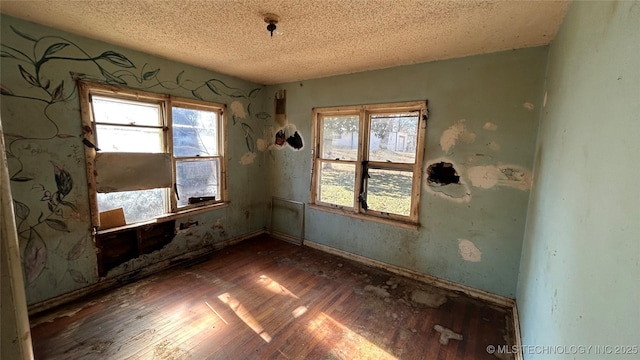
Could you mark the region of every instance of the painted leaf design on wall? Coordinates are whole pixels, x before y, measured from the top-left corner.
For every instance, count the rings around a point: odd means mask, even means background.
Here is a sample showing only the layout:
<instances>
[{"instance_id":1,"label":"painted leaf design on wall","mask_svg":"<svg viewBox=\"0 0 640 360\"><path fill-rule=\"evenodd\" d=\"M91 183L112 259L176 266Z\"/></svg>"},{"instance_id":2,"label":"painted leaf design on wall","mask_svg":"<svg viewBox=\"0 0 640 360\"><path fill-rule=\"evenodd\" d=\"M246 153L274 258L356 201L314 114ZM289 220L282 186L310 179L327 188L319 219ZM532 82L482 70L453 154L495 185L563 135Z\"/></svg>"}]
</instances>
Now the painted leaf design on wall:
<instances>
[{"instance_id":1,"label":"painted leaf design on wall","mask_svg":"<svg viewBox=\"0 0 640 360\"><path fill-rule=\"evenodd\" d=\"M144 73L143 76L143 80L148 80L154 77L160 70L161 69L157 69L155 70L149 71Z\"/></svg>"},{"instance_id":2,"label":"painted leaf design on wall","mask_svg":"<svg viewBox=\"0 0 640 360\"><path fill-rule=\"evenodd\" d=\"M64 81L62 81L60 85L53 91L52 95L52 99L55 100L61 100L63 96L64 85Z\"/></svg>"},{"instance_id":3,"label":"painted leaf design on wall","mask_svg":"<svg viewBox=\"0 0 640 360\"><path fill-rule=\"evenodd\" d=\"M181 81L181 78L184 72L184 70L182 70L176 77L176 84L180 85Z\"/></svg>"},{"instance_id":4,"label":"painted leaf design on wall","mask_svg":"<svg viewBox=\"0 0 640 360\"><path fill-rule=\"evenodd\" d=\"M13 95L13 92L9 89L3 85L0 85L0 94L5 95Z\"/></svg>"},{"instance_id":5,"label":"painted leaf design on wall","mask_svg":"<svg viewBox=\"0 0 640 360\"><path fill-rule=\"evenodd\" d=\"M113 51L107 51L103 53L97 58L106 60L118 66L125 68L135 68L135 66L128 58L123 55Z\"/></svg>"},{"instance_id":6,"label":"painted leaf design on wall","mask_svg":"<svg viewBox=\"0 0 640 360\"><path fill-rule=\"evenodd\" d=\"M73 180L69 172L64 169L60 164L52 163L54 167L55 175L55 179L58 191L62 196L68 195L71 191L73 187Z\"/></svg>"},{"instance_id":7,"label":"painted leaf design on wall","mask_svg":"<svg viewBox=\"0 0 640 360\"><path fill-rule=\"evenodd\" d=\"M212 80L209 80L205 82L206 86L215 94L217 95L221 95L217 88L214 84Z\"/></svg>"},{"instance_id":8,"label":"painted leaf design on wall","mask_svg":"<svg viewBox=\"0 0 640 360\"><path fill-rule=\"evenodd\" d=\"M86 248L87 238L88 237L84 236L71 248L67 255L67 260L71 261L76 260L82 255Z\"/></svg>"},{"instance_id":9,"label":"painted leaf design on wall","mask_svg":"<svg viewBox=\"0 0 640 360\"><path fill-rule=\"evenodd\" d=\"M10 53L6 51L2 50L1 52L0 50L0 57L3 57L17 59L17 57Z\"/></svg>"},{"instance_id":10,"label":"painted leaf design on wall","mask_svg":"<svg viewBox=\"0 0 640 360\"><path fill-rule=\"evenodd\" d=\"M15 213L16 217L23 220L27 218L30 212L30 210L28 206L20 201L14 200L14 205Z\"/></svg>"},{"instance_id":11,"label":"painted leaf design on wall","mask_svg":"<svg viewBox=\"0 0 640 360\"><path fill-rule=\"evenodd\" d=\"M83 275L83 274L78 271L74 269L69 269L68 271L73 281L77 283L87 283L88 281L86 279Z\"/></svg>"},{"instance_id":12,"label":"painted leaf design on wall","mask_svg":"<svg viewBox=\"0 0 640 360\"><path fill-rule=\"evenodd\" d=\"M15 28L12 26L10 26L13 32L25 39L35 42L37 41L34 37L27 34L19 31Z\"/></svg>"},{"instance_id":13,"label":"painted leaf design on wall","mask_svg":"<svg viewBox=\"0 0 640 360\"><path fill-rule=\"evenodd\" d=\"M123 85L126 85L126 82L123 80L110 73L104 69L102 68L100 68L100 70L102 74L105 78L107 83L115 83Z\"/></svg>"},{"instance_id":14,"label":"painted leaf design on wall","mask_svg":"<svg viewBox=\"0 0 640 360\"><path fill-rule=\"evenodd\" d=\"M57 43L48 47L43 56L44 57L51 55L63 49L69 45L71 45L67 43Z\"/></svg>"},{"instance_id":15,"label":"painted leaf design on wall","mask_svg":"<svg viewBox=\"0 0 640 360\"><path fill-rule=\"evenodd\" d=\"M247 147L250 152L255 152L255 143L253 138L250 133L246 133L245 136L245 142Z\"/></svg>"},{"instance_id":16,"label":"painted leaf design on wall","mask_svg":"<svg viewBox=\"0 0 640 360\"><path fill-rule=\"evenodd\" d=\"M198 99L200 100L204 100L200 94L195 90L192 90L192 95Z\"/></svg>"},{"instance_id":17,"label":"painted leaf design on wall","mask_svg":"<svg viewBox=\"0 0 640 360\"><path fill-rule=\"evenodd\" d=\"M262 88L256 88L252 90L251 90L248 95L248 98L251 98L257 94L261 89Z\"/></svg>"},{"instance_id":18,"label":"painted leaf design on wall","mask_svg":"<svg viewBox=\"0 0 640 360\"><path fill-rule=\"evenodd\" d=\"M30 84L38 87L40 86L38 81L35 77L22 67L22 65L20 65L18 66L22 77Z\"/></svg>"},{"instance_id":19,"label":"painted leaf design on wall","mask_svg":"<svg viewBox=\"0 0 640 360\"><path fill-rule=\"evenodd\" d=\"M47 249L45 244L38 232L32 228L29 232L29 236L24 253L24 261L25 273L28 283L31 283L36 280L43 270L47 260Z\"/></svg>"},{"instance_id":20,"label":"painted leaf design on wall","mask_svg":"<svg viewBox=\"0 0 640 360\"><path fill-rule=\"evenodd\" d=\"M269 119L271 116L271 115L265 112L260 112L256 114L256 118L263 120Z\"/></svg>"},{"instance_id":21,"label":"painted leaf design on wall","mask_svg":"<svg viewBox=\"0 0 640 360\"><path fill-rule=\"evenodd\" d=\"M50 227L54 229L59 231L70 232L70 231L66 223L60 220L56 219L45 219L44 222Z\"/></svg>"},{"instance_id":22,"label":"painted leaf design on wall","mask_svg":"<svg viewBox=\"0 0 640 360\"><path fill-rule=\"evenodd\" d=\"M74 210L75 211L77 211L77 206L76 208L75 204L62 200L60 200L60 204L61 204L70 208Z\"/></svg>"},{"instance_id":23,"label":"painted leaf design on wall","mask_svg":"<svg viewBox=\"0 0 640 360\"><path fill-rule=\"evenodd\" d=\"M240 91L239 90L234 92L232 93L227 95L233 98L246 98L246 95Z\"/></svg>"}]
</instances>

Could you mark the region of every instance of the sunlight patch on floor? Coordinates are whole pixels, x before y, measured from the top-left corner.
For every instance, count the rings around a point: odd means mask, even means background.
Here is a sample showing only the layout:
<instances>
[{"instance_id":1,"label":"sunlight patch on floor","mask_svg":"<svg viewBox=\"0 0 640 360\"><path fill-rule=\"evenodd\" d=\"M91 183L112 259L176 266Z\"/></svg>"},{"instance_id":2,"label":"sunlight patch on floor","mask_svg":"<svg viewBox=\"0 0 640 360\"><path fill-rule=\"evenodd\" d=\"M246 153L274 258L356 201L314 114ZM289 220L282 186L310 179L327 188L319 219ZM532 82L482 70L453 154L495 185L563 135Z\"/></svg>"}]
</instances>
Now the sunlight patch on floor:
<instances>
[{"instance_id":1,"label":"sunlight patch on floor","mask_svg":"<svg viewBox=\"0 0 640 360\"><path fill-rule=\"evenodd\" d=\"M261 275L257 281L257 283L261 285L271 292L278 294L292 297L296 299L300 298L291 292L285 287L280 284L269 277L265 275Z\"/></svg>"},{"instance_id":2,"label":"sunlight patch on floor","mask_svg":"<svg viewBox=\"0 0 640 360\"><path fill-rule=\"evenodd\" d=\"M305 306L300 306L298 307L292 311L292 314L294 318L297 318L301 316L307 312L308 308Z\"/></svg>"},{"instance_id":3,"label":"sunlight patch on floor","mask_svg":"<svg viewBox=\"0 0 640 360\"><path fill-rule=\"evenodd\" d=\"M225 293L218 296L219 300L228 305L233 312L248 326L266 342L269 343L272 338L264 329L260 324L239 301L232 296L228 293Z\"/></svg>"},{"instance_id":4,"label":"sunlight patch on floor","mask_svg":"<svg viewBox=\"0 0 640 360\"><path fill-rule=\"evenodd\" d=\"M311 335L320 340L320 343L328 343L327 348L334 349L340 352L340 356L345 358L372 359L381 360L385 359L390 360L397 360L397 358L391 355L381 348L364 337L338 322L330 316L324 313L320 313L316 318L310 321L307 328Z\"/></svg>"}]
</instances>

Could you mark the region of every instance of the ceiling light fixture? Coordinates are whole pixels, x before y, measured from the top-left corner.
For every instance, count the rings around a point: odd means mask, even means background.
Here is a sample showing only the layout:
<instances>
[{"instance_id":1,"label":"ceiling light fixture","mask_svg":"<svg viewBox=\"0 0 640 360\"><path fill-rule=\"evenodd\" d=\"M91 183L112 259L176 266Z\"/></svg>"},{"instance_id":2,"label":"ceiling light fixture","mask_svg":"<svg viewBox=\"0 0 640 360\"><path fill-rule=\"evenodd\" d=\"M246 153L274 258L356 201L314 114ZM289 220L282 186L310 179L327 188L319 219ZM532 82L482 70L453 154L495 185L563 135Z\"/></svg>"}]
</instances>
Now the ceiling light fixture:
<instances>
[{"instance_id":1,"label":"ceiling light fixture","mask_svg":"<svg viewBox=\"0 0 640 360\"><path fill-rule=\"evenodd\" d=\"M276 15L271 13L266 13L268 14L264 14L264 21L268 24L266 28L270 33L271 37L273 37L273 34L277 27L276 24L277 24L279 20L279 16Z\"/></svg>"}]
</instances>

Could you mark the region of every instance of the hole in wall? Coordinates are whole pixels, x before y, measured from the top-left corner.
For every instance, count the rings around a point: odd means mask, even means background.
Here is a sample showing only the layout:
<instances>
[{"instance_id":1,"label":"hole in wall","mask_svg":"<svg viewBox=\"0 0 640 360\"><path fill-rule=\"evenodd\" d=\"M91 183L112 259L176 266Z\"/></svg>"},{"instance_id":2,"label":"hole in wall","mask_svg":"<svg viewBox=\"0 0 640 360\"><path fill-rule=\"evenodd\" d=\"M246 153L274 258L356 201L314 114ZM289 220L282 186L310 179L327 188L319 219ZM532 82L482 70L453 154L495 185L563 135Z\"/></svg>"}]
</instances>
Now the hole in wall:
<instances>
[{"instance_id":1,"label":"hole in wall","mask_svg":"<svg viewBox=\"0 0 640 360\"><path fill-rule=\"evenodd\" d=\"M460 177L454 167L452 163L446 162L439 162L430 165L427 170L428 178L428 182L432 185L439 185L460 184Z\"/></svg>"}]
</instances>

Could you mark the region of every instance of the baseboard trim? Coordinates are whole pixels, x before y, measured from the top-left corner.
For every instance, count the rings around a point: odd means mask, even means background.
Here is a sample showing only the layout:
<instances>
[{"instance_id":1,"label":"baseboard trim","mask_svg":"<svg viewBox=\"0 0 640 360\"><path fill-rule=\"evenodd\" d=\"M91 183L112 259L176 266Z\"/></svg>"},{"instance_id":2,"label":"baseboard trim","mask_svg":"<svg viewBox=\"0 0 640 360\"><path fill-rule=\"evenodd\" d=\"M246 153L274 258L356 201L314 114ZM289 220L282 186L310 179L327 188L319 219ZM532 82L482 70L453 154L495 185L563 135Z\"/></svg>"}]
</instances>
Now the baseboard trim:
<instances>
[{"instance_id":1,"label":"baseboard trim","mask_svg":"<svg viewBox=\"0 0 640 360\"><path fill-rule=\"evenodd\" d=\"M266 230L267 234L274 238L288 242L297 245L302 245L305 243L299 237L293 236L292 235L277 231L273 230Z\"/></svg>"},{"instance_id":2,"label":"baseboard trim","mask_svg":"<svg viewBox=\"0 0 640 360\"><path fill-rule=\"evenodd\" d=\"M109 289L144 278L152 274L184 263L191 260L210 254L221 249L238 243L243 241L266 233L266 229L261 229L237 237L212 244L211 247L192 251L167 259L151 264L140 269L131 271L111 278L102 278L96 283L28 306L28 310L29 316L31 316L77 300L92 293Z\"/></svg>"},{"instance_id":3,"label":"baseboard trim","mask_svg":"<svg viewBox=\"0 0 640 360\"><path fill-rule=\"evenodd\" d=\"M399 275L407 277L438 287L449 290L463 293L473 298L479 299L499 306L511 308L516 303L513 299L474 288L461 284L394 265L358 255L322 244L309 240L305 240L304 245L348 259L356 261L365 265L386 270Z\"/></svg>"},{"instance_id":4,"label":"baseboard trim","mask_svg":"<svg viewBox=\"0 0 640 360\"><path fill-rule=\"evenodd\" d=\"M518 351L515 355L515 360L524 360L521 334L520 330L519 313L518 315L517 303L518 302L514 301L512 309L512 313L514 329L515 337L514 341Z\"/></svg>"}]
</instances>

